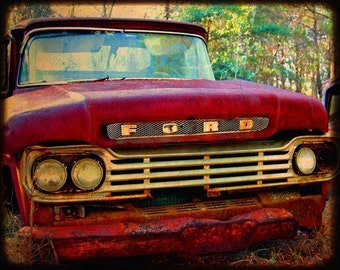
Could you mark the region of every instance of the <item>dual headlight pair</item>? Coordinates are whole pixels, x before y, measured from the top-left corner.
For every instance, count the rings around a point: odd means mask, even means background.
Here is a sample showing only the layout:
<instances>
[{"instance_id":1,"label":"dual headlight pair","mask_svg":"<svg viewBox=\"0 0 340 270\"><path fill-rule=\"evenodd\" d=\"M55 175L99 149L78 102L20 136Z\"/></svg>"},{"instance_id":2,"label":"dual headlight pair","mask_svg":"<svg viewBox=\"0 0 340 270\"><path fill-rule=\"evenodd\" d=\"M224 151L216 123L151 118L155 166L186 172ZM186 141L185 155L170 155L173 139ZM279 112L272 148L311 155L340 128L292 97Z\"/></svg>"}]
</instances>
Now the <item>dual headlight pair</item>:
<instances>
[{"instance_id":1,"label":"dual headlight pair","mask_svg":"<svg viewBox=\"0 0 340 270\"><path fill-rule=\"evenodd\" d=\"M33 173L33 180L36 186L40 189L47 192L55 192L61 189L65 184L68 178L68 174L70 173L70 177L73 183L77 189L85 191L94 190L99 186L103 179L104 174L104 170L102 166L98 160L91 158L83 158L73 163L71 170L68 170L67 166L63 163L53 158L49 158L37 163Z\"/></svg>"}]
</instances>

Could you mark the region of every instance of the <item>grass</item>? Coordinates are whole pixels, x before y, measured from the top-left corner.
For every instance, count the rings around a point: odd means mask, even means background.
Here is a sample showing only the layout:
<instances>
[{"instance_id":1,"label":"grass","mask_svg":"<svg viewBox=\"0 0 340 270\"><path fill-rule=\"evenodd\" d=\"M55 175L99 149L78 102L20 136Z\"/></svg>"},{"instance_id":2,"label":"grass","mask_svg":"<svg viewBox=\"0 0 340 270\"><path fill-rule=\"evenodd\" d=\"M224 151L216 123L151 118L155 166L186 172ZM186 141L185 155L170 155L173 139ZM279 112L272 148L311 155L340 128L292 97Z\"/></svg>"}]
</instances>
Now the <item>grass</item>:
<instances>
[{"instance_id":1,"label":"grass","mask_svg":"<svg viewBox=\"0 0 340 270\"><path fill-rule=\"evenodd\" d=\"M278 240L270 241L255 245L244 251L239 252L242 259L238 261L231 262L230 265L237 266L235 265L244 266L281 266L279 267L288 266L322 266L332 259L330 254L333 254L332 242L330 237L325 238L321 236L321 232L317 231L305 233L300 231L296 238L288 240Z\"/></svg>"},{"instance_id":2,"label":"grass","mask_svg":"<svg viewBox=\"0 0 340 270\"><path fill-rule=\"evenodd\" d=\"M34 241L31 239L24 238L20 236L19 231L23 224L20 218L20 215L11 211L5 206L3 209L4 212L2 216L2 230L4 238L4 245L3 250L5 258L9 265L54 265L58 263L55 256L52 243L49 239L44 239L41 241Z\"/></svg>"}]
</instances>

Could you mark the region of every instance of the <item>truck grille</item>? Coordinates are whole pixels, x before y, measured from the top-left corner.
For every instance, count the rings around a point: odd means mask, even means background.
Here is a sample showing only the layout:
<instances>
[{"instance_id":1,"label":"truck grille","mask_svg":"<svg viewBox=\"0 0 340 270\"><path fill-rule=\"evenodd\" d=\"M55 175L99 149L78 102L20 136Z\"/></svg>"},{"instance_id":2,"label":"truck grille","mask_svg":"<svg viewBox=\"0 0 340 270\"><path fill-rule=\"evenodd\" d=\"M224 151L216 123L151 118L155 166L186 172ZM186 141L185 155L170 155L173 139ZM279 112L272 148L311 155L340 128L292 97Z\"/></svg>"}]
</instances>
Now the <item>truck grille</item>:
<instances>
[{"instance_id":1,"label":"truck grille","mask_svg":"<svg viewBox=\"0 0 340 270\"><path fill-rule=\"evenodd\" d=\"M292 168L291 159L293 148L289 150L276 151L270 150L236 150L231 146L224 146L205 146L198 149L189 147L177 148L166 147L161 149L146 149L111 151L112 155L108 169L105 192L111 192L111 196L122 196L133 195L148 196L150 191L157 189L182 188L195 187L200 186L207 190L209 196L218 196L220 191L229 191L243 189L249 189L266 186L273 186L290 184L290 180L294 175Z\"/></svg>"},{"instance_id":2,"label":"truck grille","mask_svg":"<svg viewBox=\"0 0 340 270\"><path fill-rule=\"evenodd\" d=\"M295 150L303 144L316 145L322 151L318 154L320 159L324 158L322 152L327 146L331 139L323 136L302 136L289 141L259 141L209 145L205 144L180 145L121 149L108 149L86 145L52 147L46 148L37 146L27 149L23 159L26 164L26 175L29 176L37 163L47 158L57 159L70 170L76 160L90 157L99 160L104 172L103 181L97 189L86 191L73 191L71 179L64 185L63 190L54 193L42 192L36 189L33 184L34 180L29 177L22 180L25 184L27 192L35 191L33 195L35 201L44 202L72 202L115 201L131 199L144 199L135 201L143 207L162 205L170 205L194 202L198 199L208 200L212 197L230 197L231 193L239 191L263 190L263 188L280 187L328 181L334 177L337 167L323 167L329 162L320 160L320 167L318 172L308 175L301 175L295 172L293 163ZM332 153L332 151L324 150L328 153Z\"/></svg>"}]
</instances>

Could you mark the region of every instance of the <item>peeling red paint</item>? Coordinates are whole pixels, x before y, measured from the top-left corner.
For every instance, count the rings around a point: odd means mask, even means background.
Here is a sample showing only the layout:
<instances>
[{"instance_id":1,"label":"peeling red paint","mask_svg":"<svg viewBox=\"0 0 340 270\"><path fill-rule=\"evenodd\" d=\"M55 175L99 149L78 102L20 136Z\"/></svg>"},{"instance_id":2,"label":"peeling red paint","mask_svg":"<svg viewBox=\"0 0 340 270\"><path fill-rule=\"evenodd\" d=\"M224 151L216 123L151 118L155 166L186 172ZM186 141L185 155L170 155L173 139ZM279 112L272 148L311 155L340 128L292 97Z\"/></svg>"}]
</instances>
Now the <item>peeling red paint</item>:
<instances>
[{"instance_id":1,"label":"peeling red paint","mask_svg":"<svg viewBox=\"0 0 340 270\"><path fill-rule=\"evenodd\" d=\"M81 230L73 227L32 227L33 238L42 239L48 236L52 241L61 260L84 260L92 258L106 258L170 252L183 252L197 254L202 254L220 252L228 252L245 248L255 243L268 239L290 238L296 236L297 223L292 214L286 210L277 208L264 208L234 217L226 221L222 221L206 219L197 219L185 217L168 220L162 220L145 223L121 223L109 225L101 225L83 226ZM29 236L31 228L25 227L21 230L22 234Z\"/></svg>"}]
</instances>

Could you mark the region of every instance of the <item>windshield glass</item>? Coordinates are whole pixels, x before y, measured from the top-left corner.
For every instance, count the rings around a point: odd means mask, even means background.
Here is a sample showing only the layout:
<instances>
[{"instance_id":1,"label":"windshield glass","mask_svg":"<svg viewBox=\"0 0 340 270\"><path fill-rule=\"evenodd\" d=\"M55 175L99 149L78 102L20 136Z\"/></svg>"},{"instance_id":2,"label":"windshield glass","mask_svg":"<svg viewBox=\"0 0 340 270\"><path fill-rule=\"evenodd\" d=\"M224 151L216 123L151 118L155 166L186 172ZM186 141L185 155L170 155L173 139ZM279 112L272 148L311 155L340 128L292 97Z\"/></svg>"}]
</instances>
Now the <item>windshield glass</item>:
<instances>
[{"instance_id":1,"label":"windshield glass","mask_svg":"<svg viewBox=\"0 0 340 270\"><path fill-rule=\"evenodd\" d=\"M53 32L36 34L31 37L24 48L18 80L19 85L36 84L45 84L106 79L141 78L167 78L190 79L205 79L214 80L213 74L204 41L198 37L194 36L163 33L118 32L104 31L59 31Z\"/></svg>"}]
</instances>

